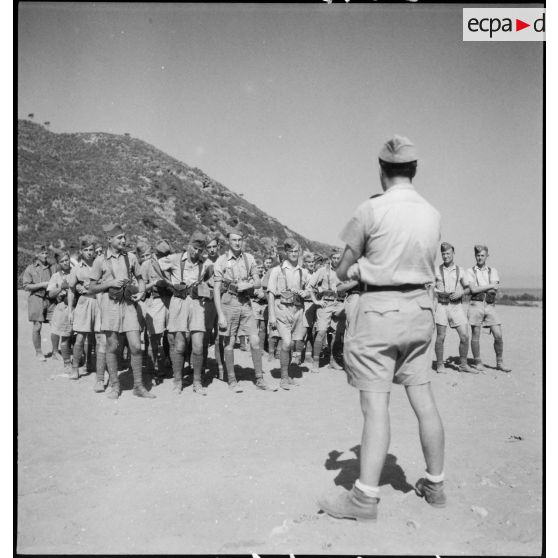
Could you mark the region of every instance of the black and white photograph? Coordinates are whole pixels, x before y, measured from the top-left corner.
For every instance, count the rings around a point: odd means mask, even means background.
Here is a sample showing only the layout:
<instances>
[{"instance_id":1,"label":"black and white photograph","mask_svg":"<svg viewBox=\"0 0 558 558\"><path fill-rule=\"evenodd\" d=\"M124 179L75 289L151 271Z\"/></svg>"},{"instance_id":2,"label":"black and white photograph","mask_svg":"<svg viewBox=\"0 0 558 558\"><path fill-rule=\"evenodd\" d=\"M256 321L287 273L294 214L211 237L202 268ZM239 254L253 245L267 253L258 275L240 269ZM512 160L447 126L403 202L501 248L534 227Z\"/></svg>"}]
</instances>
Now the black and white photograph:
<instances>
[{"instance_id":1,"label":"black and white photograph","mask_svg":"<svg viewBox=\"0 0 558 558\"><path fill-rule=\"evenodd\" d=\"M354 2L333 0L303 3L20 2L14 6L14 177L16 197L14 427L14 551L20 554L229 555L391 555L540 556L545 549L545 109L545 3Z\"/></svg>"}]
</instances>

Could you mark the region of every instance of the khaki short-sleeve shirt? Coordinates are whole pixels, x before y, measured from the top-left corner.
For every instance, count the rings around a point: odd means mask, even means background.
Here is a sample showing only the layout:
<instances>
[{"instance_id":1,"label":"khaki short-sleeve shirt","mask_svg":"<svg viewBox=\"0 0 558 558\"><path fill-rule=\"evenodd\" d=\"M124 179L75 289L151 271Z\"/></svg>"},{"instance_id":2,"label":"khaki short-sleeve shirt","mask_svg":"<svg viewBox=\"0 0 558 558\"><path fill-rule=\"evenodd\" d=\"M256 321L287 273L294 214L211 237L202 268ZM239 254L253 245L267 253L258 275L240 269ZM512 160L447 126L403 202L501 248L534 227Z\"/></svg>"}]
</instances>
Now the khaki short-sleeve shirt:
<instances>
[{"instance_id":1,"label":"khaki short-sleeve shirt","mask_svg":"<svg viewBox=\"0 0 558 558\"><path fill-rule=\"evenodd\" d=\"M470 284L481 286L485 286L491 283L500 282L499 275L496 269L490 266L490 274L489 271L489 266L485 265L482 269L475 265L467 270L468 279Z\"/></svg>"},{"instance_id":2,"label":"khaki short-sleeve shirt","mask_svg":"<svg viewBox=\"0 0 558 558\"><path fill-rule=\"evenodd\" d=\"M90 276L90 280L95 281L101 281L102 283L116 279L122 279L141 278L141 272L139 263L136 255L132 252L128 252L128 257L130 272L130 277L128 274L124 254L114 252L108 248L106 253L101 255L96 258L91 268Z\"/></svg>"},{"instance_id":3,"label":"khaki short-sleeve shirt","mask_svg":"<svg viewBox=\"0 0 558 558\"><path fill-rule=\"evenodd\" d=\"M172 285L180 284L182 282L189 286L196 282L202 274L203 262L193 262L190 258L187 251L184 252L172 254L158 260L161 270L165 272L170 272L171 278ZM182 273L182 265L184 269Z\"/></svg>"},{"instance_id":4,"label":"khaki short-sleeve shirt","mask_svg":"<svg viewBox=\"0 0 558 558\"><path fill-rule=\"evenodd\" d=\"M468 286L469 282L468 273L463 267L459 267L459 279L457 275L457 271L458 265L453 264L449 267L443 265L436 267L436 273L435 277L436 281L436 290L440 292L446 292L450 293L455 292L459 292L462 287ZM439 272L441 267L442 273Z\"/></svg>"},{"instance_id":5,"label":"khaki short-sleeve shirt","mask_svg":"<svg viewBox=\"0 0 558 558\"><path fill-rule=\"evenodd\" d=\"M271 269L267 287L267 292L271 292L275 295L279 295L282 291L287 289L294 290L305 290L309 277L308 271L299 265L294 266L286 259L282 264Z\"/></svg>"},{"instance_id":6,"label":"khaki short-sleeve shirt","mask_svg":"<svg viewBox=\"0 0 558 558\"><path fill-rule=\"evenodd\" d=\"M408 284L425 284L434 280L436 254L440 239L440 213L416 192L415 188L409 184L392 186L383 194L371 198L362 203L342 232L340 237L359 258L358 262L362 281L367 284L381 286L394 286Z\"/></svg>"},{"instance_id":7,"label":"khaki short-sleeve shirt","mask_svg":"<svg viewBox=\"0 0 558 558\"><path fill-rule=\"evenodd\" d=\"M248 281L252 280L259 281L259 275L256 263L254 257L248 253L240 253L237 257L230 249L228 253L221 255L216 261L214 267L214 282L220 282L225 281L229 282Z\"/></svg>"}]
</instances>

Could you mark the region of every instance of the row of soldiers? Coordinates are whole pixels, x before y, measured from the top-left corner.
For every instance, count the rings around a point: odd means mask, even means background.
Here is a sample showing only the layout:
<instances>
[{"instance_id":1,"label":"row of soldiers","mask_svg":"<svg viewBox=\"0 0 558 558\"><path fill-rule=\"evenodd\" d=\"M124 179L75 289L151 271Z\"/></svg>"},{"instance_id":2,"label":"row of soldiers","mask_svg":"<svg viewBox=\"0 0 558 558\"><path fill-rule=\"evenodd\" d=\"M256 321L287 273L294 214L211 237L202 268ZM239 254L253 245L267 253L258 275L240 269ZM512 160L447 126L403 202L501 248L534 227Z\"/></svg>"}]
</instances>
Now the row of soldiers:
<instances>
[{"instance_id":1,"label":"row of soldiers","mask_svg":"<svg viewBox=\"0 0 558 558\"><path fill-rule=\"evenodd\" d=\"M219 378L227 380L232 391L241 391L234 370L234 348L236 339L247 340L253 363L256 387L263 390L274 389L263 378L262 353L267 341L269 361L278 352L281 368L280 388L288 390L298 384L289 372L291 362L307 364L312 372L319 372L319 357L330 333L330 367L341 370L345 298L356 291L357 281L341 283L334 272L341 253L335 250L329 258L301 252L299 242L289 237L284 243L285 260L278 266L272 257L256 258L242 250L242 232L233 229L227 236L228 249L221 256L219 237L194 233L184 251L172 253L170 242L162 240L152 247L140 241L133 252L126 251L126 234L119 225L104 226L108 247L101 246L93 236L82 239L78 258L63 250L56 250L57 265L50 264L47 246L35 245L36 261L24 270L23 287L29 291L29 320L33 322L33 341L37 359L45 361L40 339L41 323L50 321L54 354L63 360L70 378L78 379L84 358L84 347L96 345L96 392L105 391L105 368L109 374L108 396L115 399L121 394L118 373L120 352L126 344L134 377L134 394L143 397L155 397L142 382L142 330L148 338L149 358L155 382L160 383L165 367L165 346L172 365L174 390L179 393L183 390L183 369L188 357L193 368L193 393L207 395L207 389L202 382L202 371L206 368L208 347L213 341ZM309 343L312 355L304 354Z\"/></svg>"},{"instance_id":2,"label":"row of soldiers","mask_svg":"<svg viewBox=\"0 0 558 558\"><path fill-rule=\"evenodd\" d=\"M284 260L278 265L271 256L256 258L242 250L243 237L239 230L232 230L227 236L228 249L220 255L220 237L193 233L185 250L173 253L168 240L162 240L153 247L140 241L132 253L126 250L126 235L120 225L108 225L105 229L108 246L104 247L93 237L84 237L77 260L64 250L56 250L58 271L53 271L46 246L36 245L36 261L25 270L22 284L29 293L29 318L33 323L33 340L38 360L46 360L41 349L40 332L43 321L51 321L53 354L63 360L70 378L78 379L84 358L84 347L96 346L96 392L105 392L105 369L109 376L108 396L115 399L120 395L119 360L123 347L127 346L134 378L134 394L143 397L155 397L142 382L142 330L155 383L160 383L165 373L165 352L172 365L174 391L182 392L184 363L189 359L193 370L193 392L206 396L207 390L202 381L202 372L206 369L208 346L215 343L215 359L220 380L226 378L231 390L241 392L234 370L234 349L237 338L251 354L257 388L264 390L274 389L263 379L262 354L266 344L270 362L278 352L281 370L280 388L288 390L299 384L289 373L291 361L300 366L304 361L312 373L320 372L320 355L327 344L330 368L343 369L343 340L347 317L358 298L361 286L358 281L340 281L335 272L342 254L336 249L329 258L301 252L300 244L292 237L284 240ZM481 327L491 327L498 369L509 372L502 359L503 345L501 326L494 305L499 279L497 270L486 266L487 246L475 246L476 265L466 271L454 264L454 247L445 242L441 244L442 263L436 271L436 282L432 286L438 302L436 306L436 371L446 373L443 350L447 326L456 329L459 336L459 372L477 373L483 369L480 353ZM464 294L470 294L471 298L466 317L462 302ZM471 328L472 365L468 365L469 324Z\"/></svg>"}]
</instances>

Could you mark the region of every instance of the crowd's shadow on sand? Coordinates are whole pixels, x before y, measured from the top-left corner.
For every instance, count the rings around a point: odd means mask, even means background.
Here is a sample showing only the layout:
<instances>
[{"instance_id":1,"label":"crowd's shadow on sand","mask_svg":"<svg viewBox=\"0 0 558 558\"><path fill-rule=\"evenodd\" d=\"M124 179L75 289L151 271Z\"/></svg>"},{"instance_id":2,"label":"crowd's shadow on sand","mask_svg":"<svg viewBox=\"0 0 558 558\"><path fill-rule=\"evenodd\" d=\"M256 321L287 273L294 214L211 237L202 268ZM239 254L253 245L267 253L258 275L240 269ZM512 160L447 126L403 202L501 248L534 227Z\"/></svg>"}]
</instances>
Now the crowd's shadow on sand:
<instances>
[{"instance_id":1,"label":"crowd's shadow on sand","mask_svg":"<svg viewBox=\"0 0 558 558\"><path fill-rule=\"evenodd\" d=\"M329 452L325 465L326 470L340 470L339 474L335 477L334 482L336 486L342 486L348 490L352 487L355 482L359 477L360 444L350 449L357 457L339 461L339 457L344 454L336 450ZM397 458L392 454L388 453L380 478L379 485L390 485L394 489L406 493L413 490L413 486L407 482L405 474L403 470L397 463Z\"/></svg>"}]
</instances>

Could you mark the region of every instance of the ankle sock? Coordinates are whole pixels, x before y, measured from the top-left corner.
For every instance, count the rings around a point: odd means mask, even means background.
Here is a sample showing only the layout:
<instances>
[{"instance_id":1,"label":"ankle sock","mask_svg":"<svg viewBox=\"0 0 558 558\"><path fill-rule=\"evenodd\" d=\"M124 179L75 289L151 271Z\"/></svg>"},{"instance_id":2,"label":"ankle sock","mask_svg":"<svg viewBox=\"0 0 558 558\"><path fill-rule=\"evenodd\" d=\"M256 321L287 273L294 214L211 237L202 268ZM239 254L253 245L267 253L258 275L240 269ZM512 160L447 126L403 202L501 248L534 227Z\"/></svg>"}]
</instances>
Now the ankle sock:
<instances>
[{"instance_id":1,"label":"ankle sock","mask_svg":"<svg viewBox=\"0 0 558 558\"><path fill-rule=\"evenodd\" d=\"M425 471L425 478L431 482L434 483L438 483L444 481L445 476L444 472L443 472L438 475L433 475L431 474L427 471Z\"/></svg>"},{"instance_id":2,"label":"ankle sock","mask_svg":"<svg viewBox=\"0 0 558 558\"><path fill-rule=\"evenodd\" d=\"M357 479L355 483L355 487L362 491L364 494L370 497L375 497L377 498L379 494L379 487L377 486L370 486L363 483L358 479Z\"/></svg>"}]
</instances>

